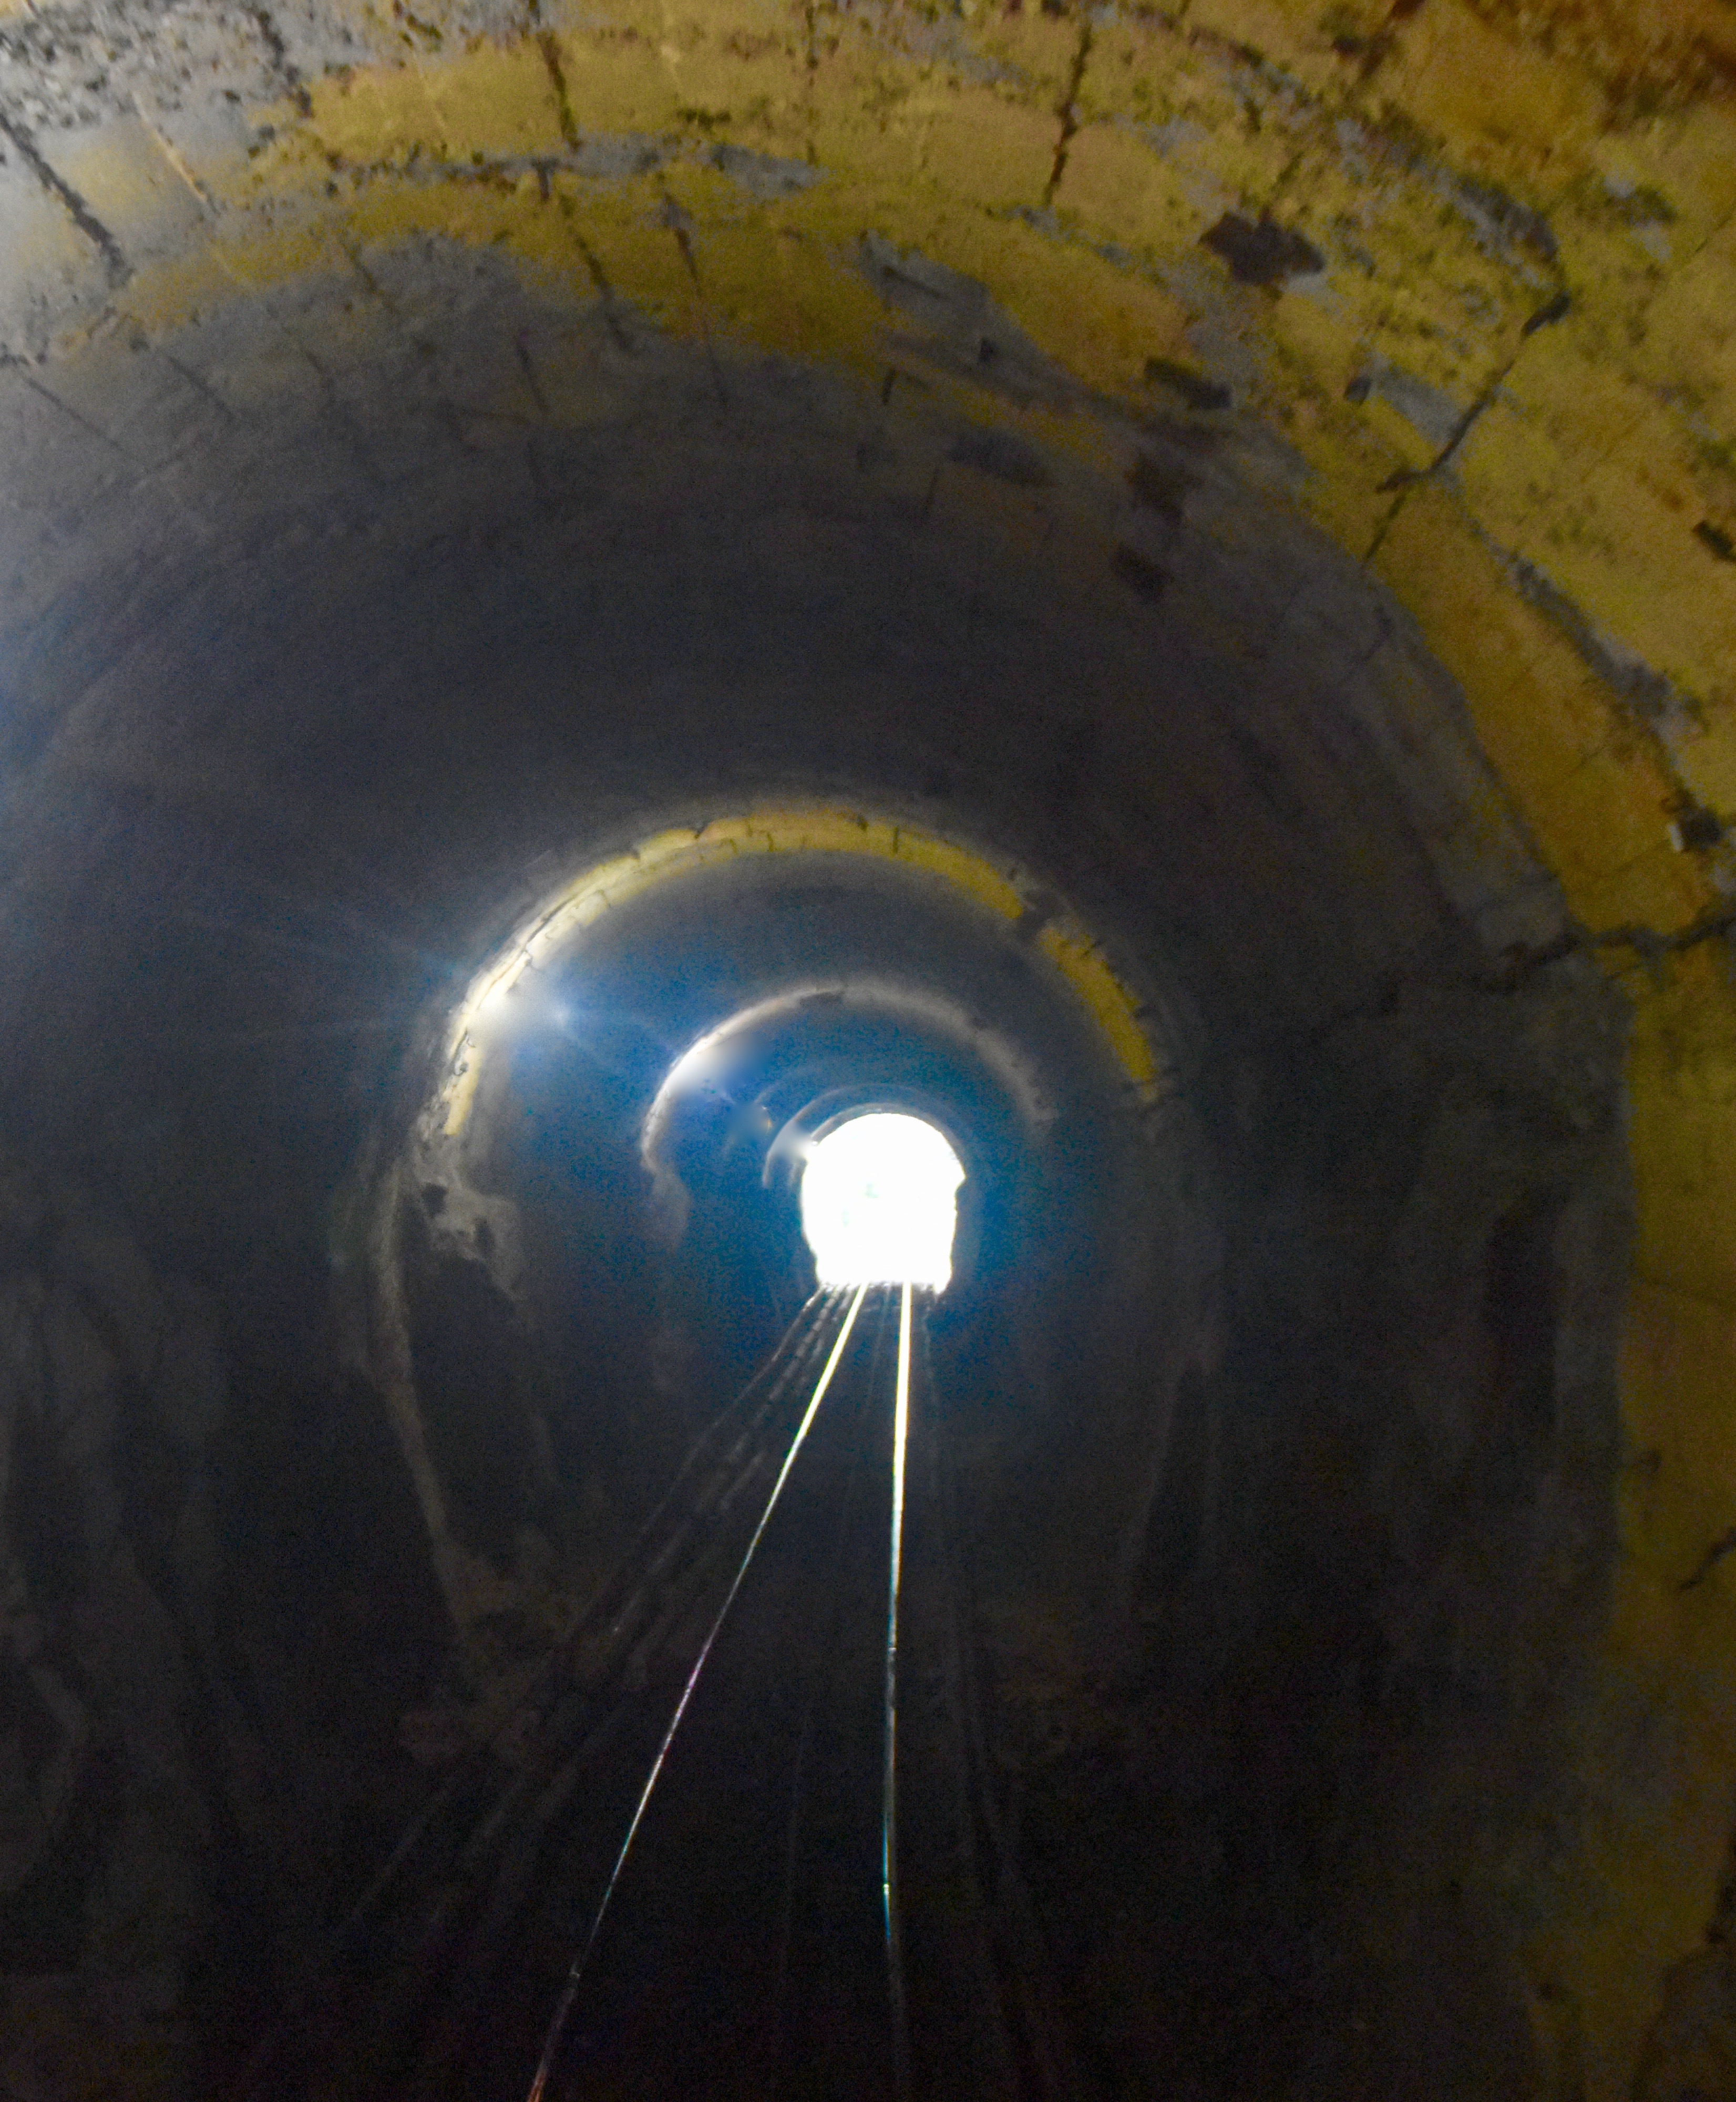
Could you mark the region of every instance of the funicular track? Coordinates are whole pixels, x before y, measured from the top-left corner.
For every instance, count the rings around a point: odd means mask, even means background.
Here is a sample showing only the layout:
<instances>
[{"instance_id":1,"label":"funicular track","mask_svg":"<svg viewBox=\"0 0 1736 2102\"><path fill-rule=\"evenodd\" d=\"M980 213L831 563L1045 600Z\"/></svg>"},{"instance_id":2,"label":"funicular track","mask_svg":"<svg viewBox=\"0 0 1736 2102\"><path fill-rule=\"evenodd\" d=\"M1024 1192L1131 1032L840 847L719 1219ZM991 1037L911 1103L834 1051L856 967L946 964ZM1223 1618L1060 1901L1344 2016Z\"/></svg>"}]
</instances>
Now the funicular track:
<instances>
[{"instance_id":1,"label":"funicular track","mask_svg":"<svg viewBox=\"0 0 1736 2102\"><path fill-rule=\"evenodd\" d=\"M815 1294L756 1378L704 1432L630 1551L552 1653L500 1698L499 1727L440 1787L357 1900L328 1956L257 2054L237 2099L315 2094L332 2102L549 2102L557 2097L863 2098L1063 2098L1085 2094L1057 2018L1037 1926L996 1803L977 1690L956 1494L929 1368L921 1293L868 1287Z\"/></svg>"}]
</instances>

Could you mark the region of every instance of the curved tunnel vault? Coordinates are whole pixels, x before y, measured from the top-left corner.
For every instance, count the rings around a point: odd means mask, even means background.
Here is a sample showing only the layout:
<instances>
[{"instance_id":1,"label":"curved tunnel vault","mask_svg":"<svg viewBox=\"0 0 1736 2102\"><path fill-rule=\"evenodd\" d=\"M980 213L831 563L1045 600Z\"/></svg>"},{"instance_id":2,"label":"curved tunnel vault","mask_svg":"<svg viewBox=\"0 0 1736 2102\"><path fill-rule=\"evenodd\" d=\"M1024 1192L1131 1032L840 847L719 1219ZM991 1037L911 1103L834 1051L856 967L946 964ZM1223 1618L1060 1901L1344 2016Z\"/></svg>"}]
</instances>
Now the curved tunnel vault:
<instances>
[{"instance_id":1,"label":"curved tunnel vault","mask_svg":"<svg viewBox=\"0 0 1736 2102\"><path fill-rule=\"evenodd\" d=\"M125 2065L138 2093L219 2092L347 1897L655 1499L717 1383L746 1376L805 1290L792 1150L869 1098L933 1117L966 1164L957 1284L932 1328L958 1443L998 1761L1084 2073L1103 2094L1275 2095L1675 2098L1727 2087L1729 1602L1729 780L1734 63L1718 4L1518 18L1500 5L1136 11L721 8L53 7L0 5L5 1129L0 1594L0 2062L69 2094ZM665 1088L700 1041L729 1056L728 1088Z\"/></svg>"},{"instance_id":2,"label":"curved tunnel vault","mask_svg":"<svg viewBox=\"0 0 1736 2102\"><path fill-rule=\"evenodd\" d=\"M388 1319L402 1303L402 1217L451 1260L477 1262L507 1293L538 1307L537 1328L564 1332L566 1362L587 1366L588 1437L639 1443L637 1495L652 1492L670 1440L693 1435L715 1395L745 1381L815 1282L801 1228L802 1165L815 1140L861 1109L903 1107L946 1130L971 1166L952 1318L1019 1332L1029 1366L1070 1350L1101 1359L1089 1338L1146 1266L1149 1195L1141 1169L1158 1124L1175 1116L1152 1007L1144 1005L1050 883L921 825L831 806L789 803L653 833L554 886L476 974L455 1011L431 1018L437 1049L402 1152L370 1191ZM446 1525L437 1467L424 1475L424 1497L460 1625L483 1609ZM653 1277L637 1316L597 1330L599 1273ZM427 1469L407 1357L399 1416L413 1470ZM661 1397L661 1430L633 1430L647 1390Z\"/></svg>"}]
</instances>

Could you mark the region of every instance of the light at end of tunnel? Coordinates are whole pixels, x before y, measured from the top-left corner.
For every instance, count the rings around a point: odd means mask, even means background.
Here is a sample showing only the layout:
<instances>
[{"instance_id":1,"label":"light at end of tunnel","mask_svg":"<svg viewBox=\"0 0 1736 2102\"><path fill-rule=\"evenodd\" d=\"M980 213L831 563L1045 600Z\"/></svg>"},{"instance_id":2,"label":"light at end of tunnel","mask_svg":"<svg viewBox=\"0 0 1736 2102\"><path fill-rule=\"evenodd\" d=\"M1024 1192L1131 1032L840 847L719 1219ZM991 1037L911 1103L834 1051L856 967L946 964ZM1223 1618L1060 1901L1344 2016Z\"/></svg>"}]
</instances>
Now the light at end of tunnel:
<instances>
[{"instance_id":1,"label":"light at end of tunnel","mask_svg":"<svg viewBox=\"0 0 1736 2102\"><path fill-rule=\"evenodd\" d=\"M814 1144L802 1174L800 1199L803 1227L823 1286L904 1282L943 1290L950 1281L958 1187L964 1179L964 1169L950 1144L938 1129L917 1116L878 1111L850 1120Z\"/></svg>"}]
</instances>

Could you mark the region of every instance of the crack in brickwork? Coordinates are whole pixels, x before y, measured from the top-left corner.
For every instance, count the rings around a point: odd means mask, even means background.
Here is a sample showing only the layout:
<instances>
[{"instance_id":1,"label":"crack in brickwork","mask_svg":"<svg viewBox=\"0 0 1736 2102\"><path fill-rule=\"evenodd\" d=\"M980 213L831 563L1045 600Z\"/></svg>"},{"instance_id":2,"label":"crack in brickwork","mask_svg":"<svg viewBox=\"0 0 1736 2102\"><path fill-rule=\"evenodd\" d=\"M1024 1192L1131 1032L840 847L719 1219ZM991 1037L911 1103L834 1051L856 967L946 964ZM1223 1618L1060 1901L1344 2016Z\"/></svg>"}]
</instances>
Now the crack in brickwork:
<instances>
[{"instance_id":1,"label":"crack in brickwork","mask_svg":"<svg viewBox=\"0 0 1736 2102\"><path fill-rule=\"evenodd\" d=\"M85 198L65 180L42 153L30 132L17 121L0 110L0 133L8 140L42 188L64 207L73 222L102 257L110 287L118 288L130 278L132 269L113 234L92 211Z\"/></svg>"},{"instance_id":2,"label":"crack in brickwork","mask_svg":"<svg viewBox=\"0 0 1736 2102\"><path fill-rule=\"evenodd\" d=\"M1078 129L1077 104L1092 47L1093 28L1089 13L1082 16L1068 79L1057 110L1060 126L1051 168L1041 201L1046 209L1051 205L1065 174L1070 144Z\"/></svg>"}]
</instances>

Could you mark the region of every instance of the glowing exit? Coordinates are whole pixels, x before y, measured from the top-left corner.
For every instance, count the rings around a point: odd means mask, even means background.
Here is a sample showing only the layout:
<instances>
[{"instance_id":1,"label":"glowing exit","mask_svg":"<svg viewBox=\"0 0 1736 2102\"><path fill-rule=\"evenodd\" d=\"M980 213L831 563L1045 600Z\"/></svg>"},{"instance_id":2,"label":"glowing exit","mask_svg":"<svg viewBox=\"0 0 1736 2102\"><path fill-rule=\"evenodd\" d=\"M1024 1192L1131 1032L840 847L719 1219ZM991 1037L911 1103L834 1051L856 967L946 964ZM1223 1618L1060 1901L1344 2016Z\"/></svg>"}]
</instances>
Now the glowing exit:
<instances>
[{"instance_id":1,"label":"glowing exit","mask_svg":"<svg viewBox=\"0 0 1736 2102\"><path fill-rule=\"evenodd\" d=\"M855 1118L835 1129L813 1147L800 1185L802 1225L822 1284L908 1284L943 1289L950 1279L958 1191L966 1173L951 1145L935 1127L912 1115L881 1111Z\"/></svg>"}]
</instances>

